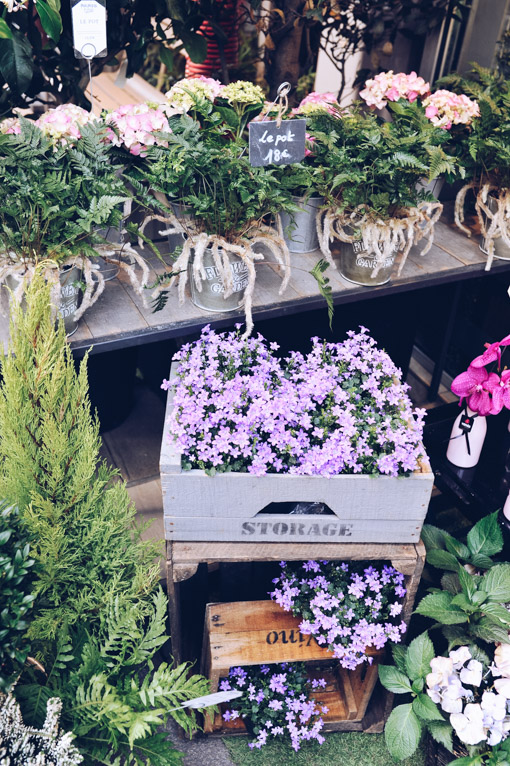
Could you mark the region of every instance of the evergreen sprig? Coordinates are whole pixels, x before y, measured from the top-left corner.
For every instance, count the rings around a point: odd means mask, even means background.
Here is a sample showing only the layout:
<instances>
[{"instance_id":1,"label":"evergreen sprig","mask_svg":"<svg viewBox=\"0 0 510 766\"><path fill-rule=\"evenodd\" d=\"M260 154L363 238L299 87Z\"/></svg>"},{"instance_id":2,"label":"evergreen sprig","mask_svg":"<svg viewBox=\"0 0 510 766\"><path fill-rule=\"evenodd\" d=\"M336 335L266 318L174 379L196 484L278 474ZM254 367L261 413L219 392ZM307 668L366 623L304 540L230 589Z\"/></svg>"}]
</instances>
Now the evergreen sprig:
<instances>
[{"instance_id":1,"label":"evergreen sprig","mask_svg":"<svg viewBox=\"0 0 510 766\"><path fill-rule=\"evenodd\" d=\"M1 363L0 412L0 488L5 497L18 504L21 519L31 540L31 552L36 562L33 619L25 636L31 639L33 653L44 668L27 667L15 689L26 723L35 726L42 725L48 700L53 696L62 699L64 727L74 732L78 748L90 764L102 763L156 766L178 764L181 756L157 730L170 715L189 732L196 726L194 715L177 709L182 702L208 693L208 682L200 676L189 676L187 665L173 668L163 662L157 667L154 656L166 641L167 600L158 586L160 564L154 563L160 545L141 541L134 510L124 483L99 459L99 426L90 409L85 356L77 373L61 322L56 327L48 287L37 270L27 292L27 309L13 307L9 353Z\"/></svg>"}]
</instances>

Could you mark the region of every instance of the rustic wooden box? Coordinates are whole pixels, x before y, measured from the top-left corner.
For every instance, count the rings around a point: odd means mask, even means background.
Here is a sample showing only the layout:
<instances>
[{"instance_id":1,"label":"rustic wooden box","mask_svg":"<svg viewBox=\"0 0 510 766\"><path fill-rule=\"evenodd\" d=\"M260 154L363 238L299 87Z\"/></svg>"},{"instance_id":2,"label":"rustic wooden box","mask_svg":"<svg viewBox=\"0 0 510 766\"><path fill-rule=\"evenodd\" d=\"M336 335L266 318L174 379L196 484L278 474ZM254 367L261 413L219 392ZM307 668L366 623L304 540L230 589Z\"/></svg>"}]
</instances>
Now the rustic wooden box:
<instances>
[{"instance_id":1,"label":"rustic wooden box","mask_svg":"<svg viewBox=\"0 0 510 766\"><path fill-rule=\"evenodd\" d=\"M312 636L302 635L299 631L300 619L285 611L272 601L249 601L245 602L208 604L206 608L202 662L201 672L211 680L211 692L217 691L220 677L227 676L230 667L300 661L312 662L323 661L329 663L326 668L315 668L310 670L310 677L325 678L327 685L325 689L314 692L314 696L319 704L327 706L329 711L324 717L324 731L343 730L360 730L378 677L377 664L384 655L384 651L371 651L374 660L372 664L364 663L353 671L344 670L328 650L318 645ZM207 715L204 726L205 732L223 731L244 733L245 727L241 720L226 723L218 713L213 719Z\"/></svg>"},{"instance_id":2,"label":"rustic wooden box","mask_svg":"<svg viewBox=\"0 0 510 766\"><path fill-rule=\"evenodd\" d=\"M417 543L429 503L434 478L426 459L421 469L408 477L345 475L331 477L270 474L258 477L245 473L225 473L210 477L201 470L184 471L181 467L181 454L170 441L167 424L173 405L173 394L169 389L160 460L164 513L165 539L174 541L313 542L332 542ZM260 513L270 504L284 502L324 502L334 514L325 515L292 515L281 513ZM175 379L175 369L173 365L170 372L170 382Z\"/></svg>"}]
</instances>

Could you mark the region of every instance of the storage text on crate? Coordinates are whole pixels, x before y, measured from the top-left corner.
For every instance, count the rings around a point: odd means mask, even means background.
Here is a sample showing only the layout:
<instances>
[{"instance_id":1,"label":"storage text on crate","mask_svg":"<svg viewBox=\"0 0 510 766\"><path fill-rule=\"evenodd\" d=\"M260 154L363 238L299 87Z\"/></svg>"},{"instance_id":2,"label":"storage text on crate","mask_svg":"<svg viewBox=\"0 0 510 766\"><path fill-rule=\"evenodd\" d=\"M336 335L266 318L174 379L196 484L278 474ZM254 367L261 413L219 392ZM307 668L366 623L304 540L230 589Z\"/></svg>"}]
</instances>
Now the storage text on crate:
<instances>
[{"instance_id":1,"label":"storage text on crate","mask_svg":"<svg viewBox=\"0 0 510 766\"><path fill-rule=\"evenodd\" d=\"M352 534L353 523L344 523L332 521L323 522L311 521L259 521L251 520L242 523L241 530L243 536L248 536L256 534L264 536L267 535L307 537L314 535L320 537L350 537Z\"/></svg>"},{"instance_id":2,"label":"storage text on crate","mask_svg":"<svg viewBox=\"0 0 510 766\"><path fill-rule=\"evenodd\" d=\"M249 122L249 158L251 166L258 167L274 164L278 165L296 163L304 159L305 155L306 125L306 119L290 119L292 120L273 121Z\"/></svg>"}]
</instances>

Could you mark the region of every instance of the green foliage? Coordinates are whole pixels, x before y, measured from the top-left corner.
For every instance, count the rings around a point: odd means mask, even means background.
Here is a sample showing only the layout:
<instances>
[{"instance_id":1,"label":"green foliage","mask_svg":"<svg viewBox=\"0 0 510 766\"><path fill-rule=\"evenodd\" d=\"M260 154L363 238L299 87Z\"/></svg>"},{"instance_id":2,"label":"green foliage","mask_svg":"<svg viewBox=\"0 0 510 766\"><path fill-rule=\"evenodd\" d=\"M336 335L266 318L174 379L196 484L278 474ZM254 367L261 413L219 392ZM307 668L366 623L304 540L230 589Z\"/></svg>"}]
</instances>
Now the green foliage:
<instances>
[{"instance_id":1,"label":"green foliage","mask_svg":"<svg viewBox=\"0 0 510 766\"><path fill-rule=\"evenodd\" d=\"M448 88L458 93L464 93L478 102L480 109L480 118L474 121L470 130L452 139L450 149L465 167L468 180L472 180L479 185L490 182L500 188L510 186L510 123L508 116L510 105L510 82L501 73L487 69L475 63L471 63L472 71L465 77L455 74L448 75L438 82L438 86Z\"/></svg>"},{"instance_id":2,"label":"green foliage","mask_svg":"<svg viewBox=\"0 0 510 766\"><path fill-rule=\"evenodd\" d=\"M328 313L329 325L331 330L334 312L333 296L329 278L325 274L325 273L330 264L324 259L320 259L309 273L317 280L319 291L326 301Z\"/></svg>"},{"instance_id":3,"label":"green foliage","mask_svg":"<svg viewBox=\"0 0 510 766\"><path fill-rule=\"evenodd\" d=\"M56 146L38 127L28 120L21 119L21 133L17 135L0 135L0 186L4 195L0 212L0 251L5 258L30 264L46 259L61 261L72 255L80 255L93 252L91 245L103 240L93 233L94 227L118 226L122 215L121 203L127 198L124 185L117 173L118 166L112 164L111 143L105 140L106 127L96 122L81 128L82 137L72 144Z\"/></svg>"},{"instance_id":4,"label":"green foliage","mask_svg":"<svg viewBox=\"0 0 510 766\"><path fill-rule=\"evenodd\" d=\"M0 486L6 497L19 505L20 515L32 541L32 553L36 562L34 617L27 631L33 651L45 669L26 668L15 690L26 721L30 726L42 724L48 699L58 696L64 703L64 726L77 734L77 745L89 763L121 763L126 766L177 764L181 757L157 730L170 714L189 732L195 725L194 716L175 709L184 701L207 693L208 681L198 676L189 677L185 664L173 669L163 662L157 668L153 656L165 642L166 598L157 587L160 566L154 563L158 545L141 541L135 523L135 512L125 486L99 458L98 423L91 413L87 387L86 358L76 373L62 322L55 328L48 287L37 272L27 292L27 311L15 306L11 324L10 352L2 363L3 382L0 391Z\"/></svg>"},{"instance_id":5,"label":"green foliage","mask_svg":"<svg viewBox=\"0 0 510 766\"><path fill-rule=\"evenodd\" d=\"M373 112L366 113L355 107L338 117L324 113L310 115L307 119L307 129L314 138L313 151L315 164L323 169L316 183L319 193L341 209L350 212L359 207L379 218L393 217L401 210L417 206L420 202L433 201L433 197L420 185L423 180L430 181L442 172L454 176L460 172L455 158L445 151L446 132L434 126L427 118L421 104L393 102L389 106L394 112L393 122L383 122Z\"/></svg>"},{"instance_id":6,"label":"green foliage","mask_svg":"<svg viewBox=\"0 0 510 766\"><path fill-rule=\"evenodd\" d=\"M438 626L442 625L444 634L451 648L458 645L482 642L482 646L498 641L509 643L508 632L510 625L510 615L504 604L510 601L510 564L495 564L491 557L502 550L503 540L496 512L483 518L472 527L467 536L465 544L443 531L430 525L424 525L422 536L427 548L427 561L434 566L448 571L441 579L442 590L433 589L419 604L415 612L435 620ZM471 574L470 571L482 570L487 569L486 574Z\"/></svg>"},{"instance_id":7,"label":"green foliage","mask_svg":"<svg viewBox=\"0 0 510 766\"><path fill-rule=\"evenodd\" d=\"M434 647L426 631L413 640L407 648L400 646L394 648L394 657L398 667L379 665L379 677L383 686L391 692L397 694L411 694L412 702L398 706L392 712L385 726L385 739L390 755L399 760L410 757L417 749L424 729L430 730L431 735L451 750L451 726L443 717L440 711L427 694L423 692L426 675L431 672L430 663L435 655Z\"/></svg>"},{"instance_id":8,"label":"green foliage","mask_svg":"<svg viewBox=\"0 0 510 766\"><path fill-rule=\"evenodd\" d=\"M168 202L185 205L198 230L233 241L255 230L266 216L275 216L282 210L291 212L296 208L291 199L291 192L279 183L279 169L275 167L252 167L249 161L243 136L244 120L261 109L262 105L255 105L255 110L240 117L232 107L212 105L208 100L193 95L195 106L189 114L169 119L172 134L165 136L168 147L154 146L149 148L146 158L129 169L127 175L134 183L135 189L141 188L142 182L151 189L164 195ZM152 207L161 207L161 203L153 198Z\"/></svg>"},{"instance_id":9,"label":"green foliage","mask_svg":"<svg viewBox=\"0 0 510 766\"><path fill-rule=\"evenodd\" d=\"M30 558L30 548L27 536L20 523L18 509L3 501L0 505L0 684L0 692L6 690L23 665L29 652L29 645L24 634L27 628L29 614L34 598L31 592L33 576L32 571L34 560Z\"/></svg>"}]
</instances>

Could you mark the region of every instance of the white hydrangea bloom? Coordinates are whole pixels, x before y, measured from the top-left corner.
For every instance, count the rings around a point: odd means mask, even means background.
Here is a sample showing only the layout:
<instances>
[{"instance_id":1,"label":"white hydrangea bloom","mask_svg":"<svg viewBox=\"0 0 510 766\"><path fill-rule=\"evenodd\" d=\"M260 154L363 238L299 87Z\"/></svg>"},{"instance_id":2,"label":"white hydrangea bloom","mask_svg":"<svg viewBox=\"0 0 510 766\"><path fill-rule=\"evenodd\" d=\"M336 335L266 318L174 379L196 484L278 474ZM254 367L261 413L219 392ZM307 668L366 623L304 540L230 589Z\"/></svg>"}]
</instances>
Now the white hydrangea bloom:
<instances>
[{"instance_id":1,"label":"white hydrangea bloom","mask_svg":"<svg viewBox=\"0 0 510 766\"><path fill-rule=\"evenodd\" d=\"M450 652L449 656L453 663L453 668L458 671L468 660L472 659L471 652L467 646L462 646L457 649Z\"/></svg>"},{"instance_id":2,"label":"white hydrangea bloom","mask_svg":"<svg viewBox=\"0 0 510 766\"><path fill-rule=\"evenodd\" d=\"M462 683L478 687L482 683L483 667L482 663L476 660L471 660L466 667L461 669L460 674L460 679Z\"/></svg>"},{"instance_id":3,"label":"white hydrangea bloom","mask_svg":"<svg viewBox=\"0 0 510 766\"><path fill-rule=\"evenodd\" d=\"M470 703L465 706L463 713L453 713L450 717L450 722L457 735L462 742L469 745L475 745L487 739L484 729L483 722L483 711L479 704Z\"/></svg>"}]
</instances>

